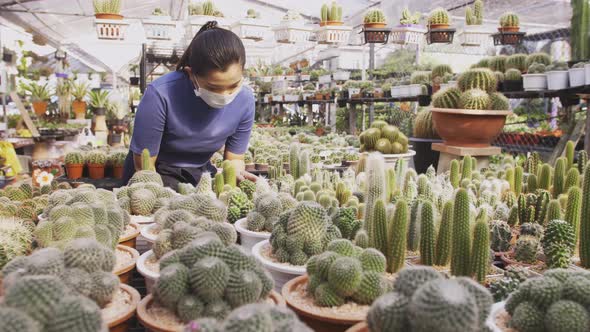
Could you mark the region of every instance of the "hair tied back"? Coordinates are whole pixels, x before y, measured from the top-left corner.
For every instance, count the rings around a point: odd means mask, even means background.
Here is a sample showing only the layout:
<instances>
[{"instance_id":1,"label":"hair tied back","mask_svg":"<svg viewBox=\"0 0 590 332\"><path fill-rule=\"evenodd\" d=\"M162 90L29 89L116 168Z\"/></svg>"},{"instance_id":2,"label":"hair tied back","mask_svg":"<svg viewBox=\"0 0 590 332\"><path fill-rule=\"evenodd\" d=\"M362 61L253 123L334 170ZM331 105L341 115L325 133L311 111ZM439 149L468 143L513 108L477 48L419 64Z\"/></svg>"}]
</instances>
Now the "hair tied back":
<instances>
[{"instance_id":1,"label":"hair tied back","mask_svg":"<svg viewBox=\"0 0 590 332\"><path fill-rule=\"evenodd\" d=\"M208 21L201 27L197 34L198 35L205 31L213 29L218 28L218 22L216 21Z\"/></svg>"}]
</instances>

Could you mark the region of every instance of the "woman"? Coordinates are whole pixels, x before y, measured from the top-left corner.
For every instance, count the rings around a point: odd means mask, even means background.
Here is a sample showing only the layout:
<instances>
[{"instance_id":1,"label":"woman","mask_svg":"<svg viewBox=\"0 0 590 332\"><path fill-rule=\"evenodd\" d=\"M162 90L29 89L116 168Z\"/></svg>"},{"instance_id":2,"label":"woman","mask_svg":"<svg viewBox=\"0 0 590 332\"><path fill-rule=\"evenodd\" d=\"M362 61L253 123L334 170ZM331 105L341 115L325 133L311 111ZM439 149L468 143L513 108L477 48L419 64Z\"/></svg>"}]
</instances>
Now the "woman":
<instances>
[{"instance_id":1,"label":"woman","mask_svg":"<svg viewBox=\"0 0 590 332\"><path fill-rule=\"evenodd\" d=\"M179 62L175 71L155 80L148 86L138 107L133 134L125 167L125 182L141 167L141 151L148 148L157 172L162 176L165 185L177 190L178 183L189 183L196 185L199 181L203 172L216 173L216 169L209 160L213 154L225 145L224 158L234 163L239 173L238 179L246 178L255 181L256 177L244 171L244 154L247 150L254 119L255 100L252 91L242 85L245 60L245 49L239 37L230 31L217 27L216 21L206 23L195 36Z\"/></svg>"}]
</instances>

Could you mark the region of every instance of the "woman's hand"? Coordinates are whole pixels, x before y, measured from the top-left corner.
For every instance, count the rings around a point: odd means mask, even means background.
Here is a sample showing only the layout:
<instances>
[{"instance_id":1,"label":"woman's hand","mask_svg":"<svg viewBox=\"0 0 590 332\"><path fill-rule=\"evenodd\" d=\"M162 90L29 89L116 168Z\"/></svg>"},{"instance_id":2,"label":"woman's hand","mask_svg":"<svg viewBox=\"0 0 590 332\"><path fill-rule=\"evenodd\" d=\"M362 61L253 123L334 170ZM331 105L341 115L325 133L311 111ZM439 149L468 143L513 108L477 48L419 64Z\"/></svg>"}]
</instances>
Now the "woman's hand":
<instances>
[{"instance_id":1,"label":"woman's hand","mask_svg":"<svg viewBox=\"0 0 590 332\"><path fill-rule=\"evenodd\" d=\"M244 170L242 170L237 176L237 180L241 182L241 181L245 180L249 180L255 182L257 181L258 177L255 175Z\"/></svg>"}]
</instances>

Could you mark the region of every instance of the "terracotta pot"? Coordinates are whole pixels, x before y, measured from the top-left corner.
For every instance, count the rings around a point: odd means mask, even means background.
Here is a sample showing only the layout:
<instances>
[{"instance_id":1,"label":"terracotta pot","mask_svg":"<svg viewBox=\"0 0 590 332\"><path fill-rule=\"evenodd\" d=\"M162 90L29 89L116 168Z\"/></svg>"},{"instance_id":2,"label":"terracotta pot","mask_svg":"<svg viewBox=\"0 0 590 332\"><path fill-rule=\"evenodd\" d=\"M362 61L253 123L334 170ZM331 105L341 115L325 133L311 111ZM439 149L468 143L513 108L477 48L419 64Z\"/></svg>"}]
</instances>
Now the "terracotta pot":
<instances>
[{"instance_id":1,"label":"terracotta pot","mask_svg":"<svg viewBox=\"0 0 590 332\"><path fill-rule=\"evenodd\" d=\"M430 27L430 29L447 29L449 28L449 24L431 24Z\"/></svg>"},{"instance_id":2,"label":"terracotta pot","mask_svg":"<svg viewBox=\"0 0 590 332\"><path fill-rule=\"evenodd\" d=\"M33 108L35 113L38 117L43 116L44 116L47 110L48 102L46 101L36 101L32 103Z\"/></svg>"},{"instance_id":3,"label":"terracotta pot","mask_svg":"<svg viewBox=\"0 0 590 332\"><path fill-rule=\"evenodd\" d=\"M353 326L345 332L369 332L368 326L367 323L363 321Z\"/></svg>"},{"instance_id":4,"label":"terracotta pot","mask_svg":"<svg viewBox=\"0 0 590 332\"><path fill-rule=\"evenodd\" d=\"M515 26L513 27L499 27L498 30L500 32L508 33L509 32L519 32L520 28L519 26Z\"/></svg>"},{"instance_id":5,"label":"terracotta pot","mask_svg":"<svg viewBox=\"0 0 590 332\"><path fill-rule=\"evenodd\" d=\"M364 320L366 315L351 313L344 315L338 315L321 313L313 310L312 308L302 306L296 301L294 299L291 293L299 286L308 282L308 275L302 275L291 280L284 285L282 289L282 294L287 304L287 306L294 310L301 319L305 323L313 330L317 332L336 332L340 331L344 332L352 326Z\"/></svg>"},{"instance_id":6,"label":"terracotta pot","mask_svg":"<svg viewBox=\"0 0 590 332\"><path fill-rule=\"evenodd\" d=\"M123 177L123 170L124 170L123 166L113 166L113 176L117 179L122 179Z\"/></svg>"},{"instance_id":7,"label":"terracotta pot","mask_svg":"<svg viewBox=\"0 0 590 332\"><path fill-rule=\"evenodd\" d=\"M116 270L112 272L119 277L121 283L125 284L129 284L137 261L139 257L139 252L133 248L121 245L117 245L116 250L124 251L130 253L133 258L130 263Z\"/></svg>"},{"instance_id":8,"label":"terracotta pot","mask_svg":"<svg viewBox=\"0 0 590 332\"><path fill-rule=\"evenodd\" d=\"M66 170L68 179L75 180L81 178L84 168L84 164L70 164L66 165Z\"/></svg>"},{"instance_id":9,"label":"terracotta pot","mask_svg":"<svg viewBox=\"0 0 590 332\"><path fill-rule=\"evenodd\" d=\"M267 172L269 168L269 165L267 164L260 164L256 163L255 166L255 170L260 171L262 171Z\"/></svg>"},{"instance_id":10,"label":"terracotta pot","mask_svg":"<svg viewBox=\"0 0 590 332\"><path fill-rule=\"evenodd\" d=\"M254 163L250 164L245 164L245 170L249 172L257 170L256 169L256 167Z\"/></svg>"},{"instance_id":11,"label":"terracotta pot","mask_svg":"<svg viewBox=\"0 0 590 332\"><path fill-rule=\"evenodd\" d=\"M495 138L501 131L505 123L507 115L511 114L511 111L472 110L432 108L433 122L436 129L439 135L446 145L466 147L489 147Z\"/></svg>"},{"instance_id":12,"label":"terracotta pot","mask_svg":"<svg viewBox=\"0 0 590 332\"><path fill-rule=\"evenodd\" d=\"M378 22L374 23L365 23L363 24L365 28L384 28L386 27L386 23L382 22Z\"/></svg>"},{"instance_id":13,"label":"terracotta pot","mask_svg":"<svg viewBox=\"0 0 590 332\"><path fill-rule=\"evenodd\" d=\"M118 14L100 13L96 13L94 18L101 19L117 20L121 20L124 18L123 16Z\"/></svg>"},{"instance_id":14,"label":"terracotta pot","mask_svg":"<svg viewBox=\"0 0 590 332\"><path fill-rule=\"evenodd\" d=\"M75 119L78 120L83 120L85 119L86 111L86 102L82 101L75 100L72 104L73 111L75 115Z\"/></svg>"},{"instance_id":15,"label":"terracotta pot","mask_svg":"<svg viewBox=\"0 0 590 332\"><path fill-rule=\"evenodd\" d=\"M128 224L134 229L134 232L129 235L125 237L121 237L119 240L119 245L120 245L132 248L136 248L136 240L140 233L139 225L136 223L132 222Z\"/></svg>"},{"instance_id":16,"label":"terracotta pot","mask_svg":"<svg viewBox=\"0 0 590 332\"><path fill-rule=\"evenodd\" d=\"M315 99L318 100L323 100L324 95L322 94L318 94L320 93L316 94L315 95Z\"/></svg>"},{"instance_id":17,"label":"terracotta pot","mask_svg":"<svg viewBox=\"0 0 590 332\"><path fill-rule=\"evenodd\" d=\"M153 295L149 294L140 301L137 307L137 316L140 323L150 331L155 332L176 332L182 330L182 326L170 326L150 315L149 316L148 310L153 304L154 300ZM284 300L276 291L271 291L269 296L277 306L281 306L283 307L286 305Z\"/></svg>"},{"instance_id":18,"label":"terracotta pot","mask_svg":"<svg viewBox=\"0 0 590 332\"><path fill-rule=\"evenodd\" d=\"M126 311L122 312L116 317L111 320L106 322L110 332L124 332L129 330L130 326L131 320L134 316L138 305L140 301L141 297L138 291L131 287L121 283L120 287L122 290L130 295L130 300L131 304Z\"/></svg>"},{"instance_id":19,"label":"terracotta pot","mask_svg":"<svg viewBox=\"0 0 590 332\"><path fill-rule=\"evenodd\" d=\"M105 164L88 164L89 177L92 179L103 179L104 177Z\"/></svg>"},{"instance_id":20,"label":"terracotta pot","mask_svg":"<svg viewBox=\"0 0 590 332\"><path fill-rule=\"evenodd\" d=\"M342 26L343 24L343 22L341 21L328 21L327 20L326 25L331 26Z\"/></svg>"}]
</instances>

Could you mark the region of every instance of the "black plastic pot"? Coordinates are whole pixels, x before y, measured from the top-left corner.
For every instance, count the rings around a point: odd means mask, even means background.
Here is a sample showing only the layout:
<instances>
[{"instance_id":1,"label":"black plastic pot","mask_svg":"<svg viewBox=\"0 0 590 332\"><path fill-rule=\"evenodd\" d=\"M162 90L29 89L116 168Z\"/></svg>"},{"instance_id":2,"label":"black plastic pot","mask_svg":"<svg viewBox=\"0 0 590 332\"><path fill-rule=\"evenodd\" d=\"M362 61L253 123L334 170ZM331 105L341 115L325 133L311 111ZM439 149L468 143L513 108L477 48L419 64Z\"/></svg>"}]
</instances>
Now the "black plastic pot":
<instances>
[{"instance_id":1,"label":"black plastic pot","mask_svg":"<svg viewBox=\"0 0 590 332\"><path fill-rule=\"evenodd\" d=\"M338 99L338 103L337 101L338 107L346 107L347 103L347 101L343 99Z\"/></svg>"},{"instance_id":2,"label":"black plastic pot","mask_svg":"<svg viewBox=\"0 0 590 332\"><path fill-rule=\"evenodd\" d=\"M139 84L139 77L130 77L130 85L134 86L138 86Z\"/></svg>"},{"instance_id":3,"label":"black plastic pot","mask_svg":"<svg viewBox=\"0 0 590 332\"><path fill-rule=\"evenodd\" d=\"M503 83L502 90L500 91L507 91L505 92L514 91L523 91L523 84L522 80L505 80Z\"/></svg>"},{"instance_id":4,"label":"black plastic pot","mask_svg":"<svg viewBox=\"0 0 590 332\"><path fill-rule=\"evenodd\" d=\"M442 140L434 139L429 139L415 138L413 137L409 139L416 153L413 158L415 170L419 174L425 173L428 167L432 165L436 170L438 166L439 156L440 152L432 150L432 143L442 143Z\"/></svg>"},{"instance_id":5,"label":"black plastic pot","mask_svg":"<svg viewBox=\"0 0 590 332\"><path fill-rule=\"evenodd\" d=\"M101 116L106 114L106 108L99 107L101 108L95 108L94 110L94 114L98 116Z\"/></svg>"},{"instance_id":6,"label":"black plastic pot","mask_svg":"<svg viewBox=\"0 0 590 332\"><path fill-rule=\"evenodd\" d=\"M3 61L8 63L12 63L13 55L14 54L6 52L4 53L3 54L2 59Z\"/></svg>"},{"instance_id":7,"label":"black plastic pot","mask_svg":"<svg viewBox=\"0 0 590 332\"><path fill-rule=\"evenodd\" d=\"M424 106L429 106L431 102L431 96L429 95L420 95L419 94L418 99L419 106L426 107Z\"/></svg>"}]
</instances>

